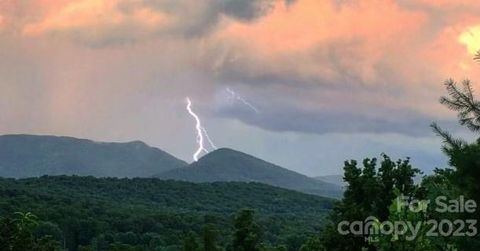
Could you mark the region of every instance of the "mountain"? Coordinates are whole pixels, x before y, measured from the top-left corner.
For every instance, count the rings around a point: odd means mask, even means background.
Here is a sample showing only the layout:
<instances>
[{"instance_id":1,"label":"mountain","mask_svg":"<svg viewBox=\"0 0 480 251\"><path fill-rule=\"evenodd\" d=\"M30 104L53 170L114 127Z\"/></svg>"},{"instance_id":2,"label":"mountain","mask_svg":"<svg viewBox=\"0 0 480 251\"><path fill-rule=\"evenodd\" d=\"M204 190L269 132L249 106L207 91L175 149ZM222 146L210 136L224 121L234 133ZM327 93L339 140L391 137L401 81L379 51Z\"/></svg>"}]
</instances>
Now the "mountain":
<instances>
[{"instance_id":1,"label":"mountain","mask_svg":"<svg viewBox=\"0 0 480 251\"><path fill-rule=\"evenodd\" d=\"M68 137L21 135L6 135L0 137L0 176L7 177L34 177L44 175L89 175L99 177L149 177L155 174L188 165L186 163L161 150L149 146L139 141L124 143L106 143Z\"/></svg>"},{"instance_id":2,"label":"mountain","mask_svg":"<svg viewBox=\"0 0 480 251\"><path fill-rule=\"evenodd\" d=\"M243 182L257 182L307 193L330 197L340 197L342 193L341 187L325 182L317 180L284 168L275 165L241 152L224 148L212 152L206 155L198 161L188 166L167 171L154 176L161 179L180 180L194 182L238 181Z\"/></svg>"},{"instance_id":3,"label":"mountain","mask_svg":"<svg viewBox=\"0 0 480 251\"><path fill-rule=\"evenodd\" d=\"M38 178L18 179L10 179L0 178L0 216L12 215L16 212L30 212L39 217L41 233L55 236L71 250L76 250L79 245L87 246L91 243L99 243L107 247L99 250L107 250L113 242L138 246L136 249L114 249L118 250L181 250L185 234L193 231L196 236L202 236L206 225L214 226L218 231L218 245L225 246L231 242L234 215L241 209L248 208L255 210L255 219L261 227L264 240L271 243L287 244L293 250L298 250L300 245L310 238L318 235L318 230L325 224L327 215L333 207L334 200L257 183L243 183L239 182L198 184L178 181L165 181L157 179L141 178L128 179L67 176L43 176ZM97 250L97 248L86 249L84 250ZM146 248L154 244L154 248Z\"/></svg>"},{"instance_id":4,"label":"mountain","mask_svg":"<svg viewBox=\"0 0 480 251\"><path fill-rule=\"evenodd\" d=\"M343 179L343 175L328 175L324 176L321 176L315 177L315 179L326 182L337 185L338 186L344 187L347 185L344 181Z\"/></svg>"}]
</instances>

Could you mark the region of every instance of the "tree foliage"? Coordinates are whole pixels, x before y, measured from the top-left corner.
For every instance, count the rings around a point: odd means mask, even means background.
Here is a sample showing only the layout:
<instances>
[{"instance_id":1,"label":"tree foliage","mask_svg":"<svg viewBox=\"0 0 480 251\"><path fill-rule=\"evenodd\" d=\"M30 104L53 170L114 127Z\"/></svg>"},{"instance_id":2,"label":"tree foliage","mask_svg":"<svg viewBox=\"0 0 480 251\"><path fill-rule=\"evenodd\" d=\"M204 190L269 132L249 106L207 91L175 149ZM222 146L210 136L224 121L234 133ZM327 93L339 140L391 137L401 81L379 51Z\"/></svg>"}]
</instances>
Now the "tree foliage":
<instances>
[{"instance_id":1,"label":"tree foliage","mask_svg":"<svg viewBox=\"0 0 480 251\"><path fill-rule=\"evenodd\" d=\"M234 222L235 231L233 241L233 251L255 251L259 250L259 246L261 237L260 227L258 225L254 220L254 211L250 209L242 209L235 218L235 224Z\"/></svg>"},{"instance_id":2,"label":"tree foliage","mask_svg":"<svg viewBox=\"0 0 480 251\"><path fill-rule=\"evenodd\" d=\"M412 166L409 159L394 161L384 154L378 168L378 162L376 158L363 160L362 167L359 167L357 161L353 160L345 162L344 171L344 179L348 184L344 197L337 205L332 214L332 225L326 229L323 236L324 240L324 244L327 250L361 250L364 248L374 250L374 247L367 240L368 235L359 236L349 235L342 235L338 233L337 228L338 223L342 221L362 221L372 216L382 221L388 219L390 206L396 195L396 191L409 197L413 197L419 187L414 182L414 177L421 172Z\"/></svg>"},{"instance_id":3,"label":"tree foliage","mask_svg":"<svg viewBox=\"0 0 480 251\"><path fill-rule=\"evenodd\" d=\"M31 213L16 212L11 216L0 218L0 250L11 251L19 251L23 250L36 251L53 251L60 250L60 243L52 238L52 236L46 235L38 238L34 236L34 230L38 225L37 217Z\"/></svg>"},{"instance_id":4,"label":"tree foliage","mask_svg":"<svg viewBox=\"0 0 480 251\"><path fill-rule=\"evenodd\" d=\"M480 129L480 102L474 98L474 92L472 88L469 80L462 81L460 85L452 79L450 79L444 82L448 93L448 96L441 97L440 103L446 106L450 109L457 112L460 124L465 126L471 130L477 133Z\"/></svg>"},{"instance_id":5,"label":"tree foliage","mask_svg":"<svg viewBox=\"0 0 480 251\"><path fill-rule=\"evenodd\" d=\"M285 245L291 250L295 250L305 241L316 234L333 205L334 200L255 183L242 183L236 182L201 184L153 179L128 179L64 176L46 177L15 180L0 178L0 216L6 216L18 211L31 212L39 217L39 221L33 232L36 239L49 234L55 240L65 244L69 250L77 250L81 248L85 250L108 250L112 247L119 249L127 247L148 250L160 248L182 249L186 233L193 232L201 249L213 250L232 245L234 226L233 218L241 208L250 208L256 211L256 224L261 225L263 234L262 243L275 245Z\"/></svg>"},{"instance_id":6,"label":"tree foliage","mask_svg":"<svg viewBox=\"0 0 480 251\"><path fill-rule=\"evenodd\" d=\"M432 125L435 132L442 137L445 143L443 148L449 159L450 166L453 167L453 172L449 173L449 179L464 193L477 201L480 201L480 138L473 142L469 142L466 140L453 137L449 132L440 128L436 123ZM457 112L457 116L459 119L460 125L464 126L476 135L480 132L480 102L475 98L473 89L469 80L463 80L461 87L454 81L450 79L445 82L448 96L440 98L440 102L453 111ZM480 52L476 55L476 60L480 60Z\"/></svg>"}]
</instances>

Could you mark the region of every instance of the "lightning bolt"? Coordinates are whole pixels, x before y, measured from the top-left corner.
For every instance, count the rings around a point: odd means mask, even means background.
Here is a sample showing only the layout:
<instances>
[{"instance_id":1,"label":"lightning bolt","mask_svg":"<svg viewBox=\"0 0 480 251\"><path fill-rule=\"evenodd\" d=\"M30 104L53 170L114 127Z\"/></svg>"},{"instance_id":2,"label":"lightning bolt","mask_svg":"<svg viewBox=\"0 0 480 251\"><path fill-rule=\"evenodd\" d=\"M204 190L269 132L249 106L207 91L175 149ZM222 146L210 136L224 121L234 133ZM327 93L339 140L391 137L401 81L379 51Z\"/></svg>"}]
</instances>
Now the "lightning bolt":
<instances>
[{"instance_id":1,"label":"lightning bolt","mask_svg":"<svg viewBox=\"0 0 480 251\"><path fill-rule=\"evenodd\" d=\"M201 121L199 117L192 109L192 103L189 97L187 97L186 100L187 104L186 108L188 112L194 119L196 123L195 127L197 135L196 140L198 144L198 148L193 155L193 160L198 162L199 156L202 152L208 153L209 151L205 148L204 143L204 141L206 138L210 145L213 149L217 149L217 148L209 136L206 129L202 126Z\"/></svg>"},{"instance_id":2,"label":"lightning bolt","mask_svg":"<svg viewBox=\"0 0 480 251\"><path fill-rule=\"evenodd\" d=\"M256 113L259 113L259 110L253 105L244 99L231 89L227 87L226 90L230 95L231 101L233 102L235 100L239 101L248 107Z\"/></svg>"},{"instance_id":3,"label":"lightning bolt","mask_svg":"<svg viewBox=\"0 0 480 251\"><path fill-rule=\"evenodd\" d=\"M202 131L205 137L212 148L216 150L217 148L215 144L213 142L209 136L208 132L207 131L204 127L202 127Z\"/></svg>"}]
</instances>

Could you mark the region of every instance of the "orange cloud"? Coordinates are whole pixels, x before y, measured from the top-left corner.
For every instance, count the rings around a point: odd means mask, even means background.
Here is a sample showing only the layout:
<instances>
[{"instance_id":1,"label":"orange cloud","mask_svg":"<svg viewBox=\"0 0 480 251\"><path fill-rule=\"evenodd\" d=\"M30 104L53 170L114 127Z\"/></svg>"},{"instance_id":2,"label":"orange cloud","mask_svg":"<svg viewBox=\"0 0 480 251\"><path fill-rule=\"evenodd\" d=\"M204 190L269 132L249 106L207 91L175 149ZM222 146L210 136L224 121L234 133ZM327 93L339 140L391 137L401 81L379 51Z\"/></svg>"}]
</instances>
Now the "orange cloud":
<instances>
[{"instance_id":1,"label":"orange cloud","mask_svg":"<svg viewBox=\"0 0 480 251\"><path fill-rule=\"evenodd\" d=\"M4 17L0 15L0 31L2 31L4 29L5 25L5 18Z\"/></svg>"},{"instance_id":2,"label":"orange cloud","mask_svg":"<svg viewBox=\"0 0 480 251\"><path fill-rule=\"evenodd\" d=\"M437 1L403 2L391 0L338 1L299 0L287 5L284 0L274 0L271 11L260 17L244 22L221 10L211 11L222 6L213 1L199 2L179 1L167 8L160 1L150 4L143 1L108 0L35 0L38 11L35 19L29 20L20 28L25 36L37 36L50 34L56 37L64 36L77 41L96 44L112 41L140 41L154 38L160 41L169 35L161 32L193 32L217 20L208 18L221 12L220 26L212 25L213 32L202 34L200 55L213 54L199 60L200 64L211 65L215 72L220 72L230 65L238 68L240 63L245 74L250 76L263 75L288 76L316 81L323 80L344 81L346 75L361 85L373 85L384 78L384 67L406 74L419 68L408 62L433 63L432 67L453 69L453 65L461 70L468 67L469 62L464 60L464 55L454 56L429 52L432 48L438 51L457 51L461 44L471 53L477 49L477 41L468 34L478 33L475 19L461 11L452 11L463 6L477 6L476 2L466 0L454 1ZM457 30L464 32L457 38L443 35L449 27L434 27L438 13L434 15L423 6L448 9L445 23L453 22ZM188 40L188 36L178 36L173 39Z\"/></svg>"},{"instance_id":3,"label":"orange cloud","mask_svg":"<svg viewBox=\"0 0 480 251\"><path fill-rule=\"evenodd\" d=\"M476 0L453 0L455 1L449 0L416 0L412 3L423 4L433 7L440 8L479 8L480 6L480 2Z\"/></svg>"},{"instance_id":4,"label":"orange cloud","mask_svg":"<svg viewBox=\"0 0 480 251\"><path fill-rule=\"evenodd\" d=\"M378 45L396 39L402 40L405 33L417 31L425 21L425 16L420 12L403 10L393 1L382 1L378 0L368 1L360 1L356 3L343 3L340 7L333 1L303 0L289 6L277 3L272 13L266 17L253 24L233 23L222 33L226 37L246 41L260 51L275 53L294 50L295 51L313 48L323 41L345 40L355 38L365 39Z\"/></svg>"},{"instance_id":5,"label":"orange cloud","mask_svg":"<svg viewBox=\"0 0 480 251\"><path fill-rule=\"evenodd\" d=\"M82 0L80 1L72 2L64 6L59 10L52 10L47 15L44 20L40 21L40 22L27 25L24 29L24 33L28 35L38 35L47 32L77 28L84 28L88 27L93 28L97 25L104 23L114 24L122 22L123 16L115 10L116 2L115 0L98 1L92 0Z\"/></svg>"},{"instance_id":6,"label":"orange cloud","mask_svg":"<svg viewBox=\"0 0 480 251\"><path fill-rule=\"evenodd\" d=\"M27 36L38 36L46 34L65 35L79 39L86 42L100 43L104 40L108 41L110 37L121 40L134 40L165 29L172 24L172 18L167 14L158 10L154 10L146 6L138 5L129 6L122 9L124 1L120 0L106 0L102 1L94 0L63 1L63 4L54 4L50 6L51 0L43 0L41 5L48 9L44 17L40 21L29 23L23 27L22 33Z\"/></svg>"},{"instance_id":7,"label":"orange cloud","mask_svg":"<svg viewBox=\"0 0 480 251\"><path fill-rule=\"evenodd\" d=\"M124 90L111 103L119 104L131 93L154 90L169 97L177 89L181 92L209 93L221 85L236 84L254 93L258 90L263 94L260 102L277 102L315 116L331 109L346 111L338 116L366 113L365 117L376 118L382 115L403 109L440 117L447 117L436 101L444 92L441 82L448 77L456 78L471 77L474 83L478 83L478 66L473 62L471 53L476 50L478 41L468 34L477 34L480 21L473 10L478 3L469 1L391 0L296 0L286 5L284 0L251 0L244 3L256 3L248 7L236 5L225 8L228 1L218 0L167 0L31 0L27 1L5 0L0 2L0 28L15 30L12 36L1 43L3 51L17 50L5 64L24 58L16 63L18 69L30 70L32 78L24 80L17 76L29 76L10 70L5 71L1 82L15 85L22 81L27 93L33 83L39 86L52 86L48 98L53 110L66 117L65 121L72 121L79 110L89 113L87 108L108 107L105 97L115 96L120 84ZM99 87L104 88L96 103L90 100L92 90L98 92ZM169 79L186 78L177 84L171 84ZM136 42L136 46L108 46ZM11 81L2 80L11 73ZM34 110L27 106L26 111Z\"/></svg>"},{"instance_id":8,"label":"orange cloud","mask_svg":"<svg viewBox=\"0 0 480 251\"><path fill-rule=\"evenodd\" d=\"M187 0L167 1L162 0L144 1L118 0L62 0L58 1L50 0L32 0L32 4L28 7L39 6L34 18L29 18L21 28L21 34L29 36L53 35L56 37L64 35L76 41L99 43L111 41L140 41L164 36L193 37L204 36L217 28L219 17L225 15L241 22L249 22L269 12L269 1L281 1L279 0L252 0L242 4L220 0L192 1Z\"/></svg>"},{"instance_id":9,"label":"orange cloud","mask_svg":"<svg viewBox=\"0 0 480 251\"><path fill-rule=\"evenodd\" d=\"M423 12L401 8L395 1L384 1L378 0L338 3L334 1L301 0L290 6L286 6L278 2L271 14L253 23L225 22L230 24L218 33L216 39L221 43L237 44L239 48L246 48L261 66L257 65L261 70L268 69L276 73L292 73L301 75L307 78L341 78L344 73L338 68L348 69L353 74L358 76L365 83L371 83L375 81L378 74L376 69L378 64L391 54L410 49L409 47L418 38L414 35L422 32L428 17ZM240 52L241 56L245 56L245 52Z\"/></svg>"}]
</instances>

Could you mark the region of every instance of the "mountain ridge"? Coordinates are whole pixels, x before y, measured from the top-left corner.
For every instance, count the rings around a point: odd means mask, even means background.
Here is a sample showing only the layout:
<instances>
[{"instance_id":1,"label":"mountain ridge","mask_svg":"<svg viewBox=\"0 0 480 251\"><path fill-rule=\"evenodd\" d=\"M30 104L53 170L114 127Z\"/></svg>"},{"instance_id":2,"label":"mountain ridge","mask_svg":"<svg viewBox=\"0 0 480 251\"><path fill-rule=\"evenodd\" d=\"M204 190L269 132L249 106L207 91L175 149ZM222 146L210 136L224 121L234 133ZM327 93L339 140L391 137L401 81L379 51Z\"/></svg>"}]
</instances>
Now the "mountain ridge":
<instances>
[{"instance_id":1,"label":"mountain ridge","mask_svg":"<svg viewBox=\"0 0 480 251\"><path fill-rule=\"evenodd\" d=\"M149 177L157 173L187 165L189 164L162 150L152 147L141 141L132 141L123 143L113 142L101 142L85 139L63 136L16 134L0 135L0 176L17 178L34 177L45 175L89 175L99 177Z\"/></svg>"},{"instance_id":2,"label":"mountain ridge","mask_svg":"<svg viewBox=\"0 0 480 251\"><path fill-rule=\"evenodd\" d=\"M312 178L319 180L333 184L343 187L346 187L347 185L347 184L343 179L343 175L326 175L322 176L317 176Z\"/></svg>"},{"instance_id":3,"label":"mountain ridge","mask_svg":"<svg viewBox=\"0 0 480 251\"><path fill-rule=\"evenodd\" d=\"M227 148L221 148L204 156L197 161L187 166L167 171L154 176L161 179L167 179L188 181L197 183L223 181L224 182L234 181L247 182L257 182L298 191L306 193L336 198L340 197L342 192L341 187L315 179L268 162L248 154Z\"/></svg>"},{"instance_id":4,"label":"mountain ridge","mask_svg":"<svg viewBox=\"0 0 480 251\"><path fill-rule=\"evenodd\" d=\"M321 196L337 198L341 197L342 189L334 184L318 180L268 162L254 156L228 148L222 148L214 151L202 157L199 161L189 164L157 148L152 147L141 141L132 141L123 143L113 142L102 142L65 136L12 134L0 136L0 177L18 178L37 177L45 175L75 175L82 176L130 178L137 177L151 177L185 181L197 183L214 182L255 182Z\"/></svg>"}]
</instances>

